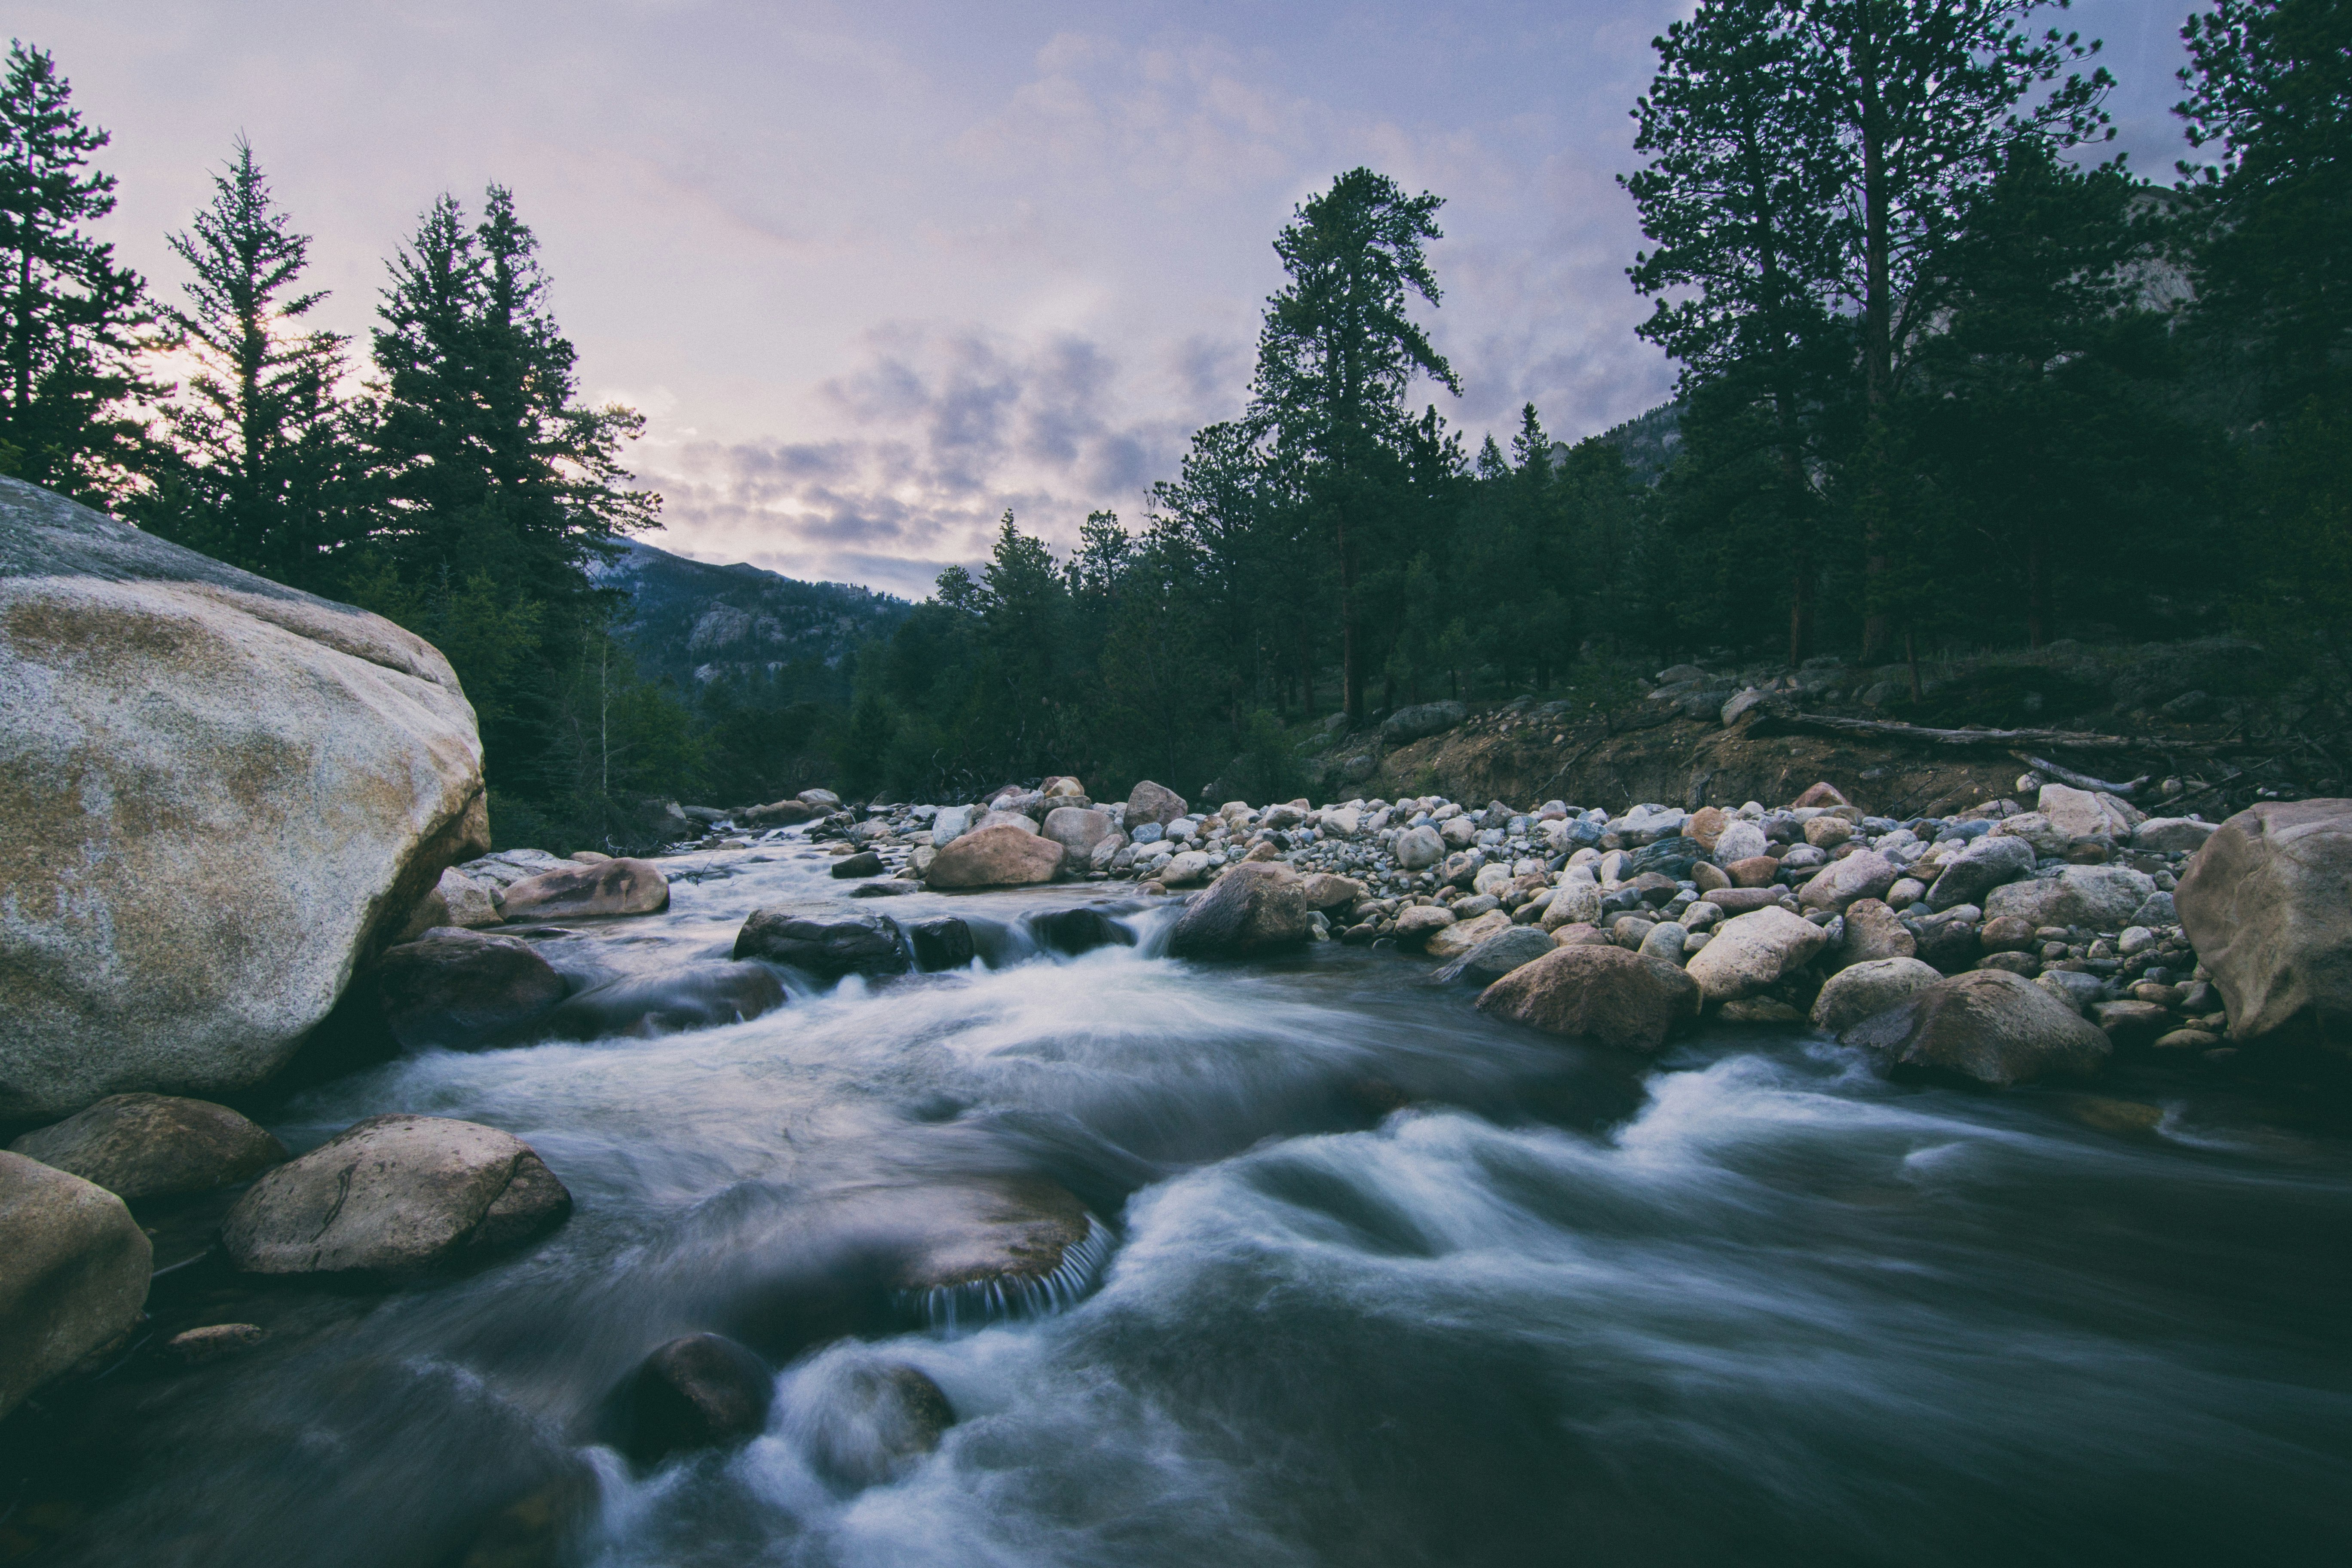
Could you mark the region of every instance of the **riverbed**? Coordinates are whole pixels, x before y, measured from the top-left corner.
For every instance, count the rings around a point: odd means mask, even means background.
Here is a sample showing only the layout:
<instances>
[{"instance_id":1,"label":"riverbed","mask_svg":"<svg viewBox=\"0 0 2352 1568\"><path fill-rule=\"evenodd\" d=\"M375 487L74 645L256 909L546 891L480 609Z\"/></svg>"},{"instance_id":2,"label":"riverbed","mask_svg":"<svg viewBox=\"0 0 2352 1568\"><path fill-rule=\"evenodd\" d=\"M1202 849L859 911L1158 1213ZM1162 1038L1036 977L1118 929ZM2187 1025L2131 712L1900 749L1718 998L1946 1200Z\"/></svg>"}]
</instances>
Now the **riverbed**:
<instances>
[{"instance_id":1,"label":"riverbed","mask_svg":"<svg viewBox=\"0 0 2352 1568\"><path fill-rule=\"evenodd\" d=\"M273 1336L243 1357L169 1375L135 1355L58 1429L69 1518L42 1558L78 1564L1110 1564L2341 1563L2352 1529L2352 1137L2294 1084L2242 1084L2126 1066L2096 1089L1980 1092L1891 1082L1869 1058L1801 1029L1704 1029L1652 1060L1568 1045L1482 1017L1471 989L1431 987L1426 960L1325 942L1271 963L1187 963L1160 953L1175 906L1111 885L850 901L814 848L792 839L673 860L669 912L537 937L550 961L583 981L723 958L751 909L818 900L907 921L949 912L973 921L982 955L969 970L824 985L788 973L788 1005L751 1022L691 1033L404 1058L303 1092L273 1110L271 1127L299 1153L362 1117L398 1110L483 1121L527 1140L572 1192L575 1214L546 1240L477 1272L383 1291L241 1281L166 1226L154 1328L251 1320ZM852 1310L835 1274L877 1230L936 1217L986 1183L1041 1175L1078 1194L1101 1230L1067 1289L975 1315ZM655 1345L704 1329L742 1338L777 1367L778 1397L764 1435L736 1449L633 1467L603 1426L613 1392ZM957 1416L935 1452L849 1479L828 1457L833 1407L866 1370L899 1363L929 1374ZM1135 940L1073 956L1034 941L1033 916L1090 903Z\"/></svg>"}]
</instances>

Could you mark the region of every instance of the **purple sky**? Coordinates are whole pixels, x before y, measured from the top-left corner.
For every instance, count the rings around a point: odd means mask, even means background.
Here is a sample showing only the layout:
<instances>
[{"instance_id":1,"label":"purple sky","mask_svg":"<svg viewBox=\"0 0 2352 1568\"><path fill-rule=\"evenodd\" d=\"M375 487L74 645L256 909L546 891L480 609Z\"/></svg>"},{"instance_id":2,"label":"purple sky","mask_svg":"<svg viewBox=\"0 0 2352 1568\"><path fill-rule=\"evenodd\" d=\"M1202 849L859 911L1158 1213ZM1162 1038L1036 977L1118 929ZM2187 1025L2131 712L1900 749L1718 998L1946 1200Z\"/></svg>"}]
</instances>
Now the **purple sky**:
<instances>
[{"instance_id":1,"label":"purple sky","mask_svg":"<svg viewBox=\"0 0 2352 1568\"><path fill-rule=\"evenodd\" d=\"M364 332L390 253L436 193L506 182L539 236L591 398L626 400L650 416L633 464L666 497L664 548L920 595L942 563L978 558L1003 507L1058 542L1097 506L1138 521L1150 481L1171 475L1192 429L1239 409L1263 299L1281 281L1269 242L1296 203L1358 163L1448 198L1434 260L1446 298L1430 323L1467 395L1437 399L1471 434L1507 433L1526 400L1564 438L1597 432L1662 400L1672 373L1631 331L1644 311L1622 277L1639 234L1614 175L1631 167L1629 109L1651 70L1650 38L1691 5L1675 0L1350 5L1154 3L847 5L642 0L350 5L17 0L8 30L54 51L86 116L110 131L122 204L107 232L169 294L179 279L162 237L186 223L239 130L314 247L328 325ZM2144 173L2167 173L2182 147L2169 115L2186 0L2080 0L2063 24L2106 39L2122 142Z\"/></svg>"}]
</instances>

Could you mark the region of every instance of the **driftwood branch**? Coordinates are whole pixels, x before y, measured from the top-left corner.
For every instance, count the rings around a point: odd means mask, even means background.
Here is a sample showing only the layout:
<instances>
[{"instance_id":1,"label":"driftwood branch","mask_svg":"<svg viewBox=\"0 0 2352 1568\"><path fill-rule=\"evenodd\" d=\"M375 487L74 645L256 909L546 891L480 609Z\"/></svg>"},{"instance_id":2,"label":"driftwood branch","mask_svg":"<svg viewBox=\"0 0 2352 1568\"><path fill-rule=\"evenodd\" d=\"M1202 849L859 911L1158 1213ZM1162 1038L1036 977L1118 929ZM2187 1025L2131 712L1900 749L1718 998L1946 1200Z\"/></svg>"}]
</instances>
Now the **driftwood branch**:
<instances>
[{"instance_id":1,"label":"driftwood branch","mask_svg":"<svg viewBox=\"0 0 2352 1568\"><path fill-rule=\"evenodd\" d=\"M1773 714L1758 720L1759 729L1763 725L1944 747L1992 747L2006 751L2026 746L2081 751L2209 754L2217 748L2210 744L2052 730L1935 729L1897 722L1803 713Z\"/></svg>"},{"instance_id":2,"label":"driftwood branch","mask_svg":"<svg viewBox=\"0 0 2352 1568\"><path fill-rule=\"evenodd\" d=\"M2080 789L2108 794L2128 799L2138 787L2147 783L2150 775L2145 774L2126 783L2111 783L2073 771L2042 758L2022 751L2011 751L2011 755L2033 770L2059 783Z\"/></svg>"}]
</instances>

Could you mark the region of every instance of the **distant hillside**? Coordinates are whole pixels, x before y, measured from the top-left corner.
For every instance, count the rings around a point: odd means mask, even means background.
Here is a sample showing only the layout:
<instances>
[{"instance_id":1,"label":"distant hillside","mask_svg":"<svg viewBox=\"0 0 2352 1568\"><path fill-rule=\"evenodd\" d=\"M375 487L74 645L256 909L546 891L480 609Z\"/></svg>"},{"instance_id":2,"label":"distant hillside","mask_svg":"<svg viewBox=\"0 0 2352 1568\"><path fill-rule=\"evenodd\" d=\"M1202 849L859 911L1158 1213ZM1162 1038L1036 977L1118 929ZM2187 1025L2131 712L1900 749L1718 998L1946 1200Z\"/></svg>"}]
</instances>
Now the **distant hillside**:
<instances>
[{"instance_id":1,"label":"distant hillside","mask_svg":"<svg viewBox=\"0 0 2352 1568\"><path fill-rule=\"evenodd\" d=\"M672 679L687 689L719 676L773 675L791 664L812 663L833 668L866 638L888 636L911 610L908 602L856 585L797 581L750 564L712 565L631 541L620 561L597 574L601 584L627 590L633 605L625 631L646 677Z\"/></svg>"},{"instance_id":2,"label":"distant hillside","mask_svg":"<svg viewBox=\"0 0 2352 1568\"><path fill-rule=\"evenodd\" d=\"M1680 422L1681 405L1677 402L1662 405L1605 432L1599 438L1619 447L1630 469L1643 485L1654 486L1672 464L1681 443ZM1554 468L1566 464L1570 447L1566 442L1555 442L1552 449Z\"/></svg>"}]
</instances>

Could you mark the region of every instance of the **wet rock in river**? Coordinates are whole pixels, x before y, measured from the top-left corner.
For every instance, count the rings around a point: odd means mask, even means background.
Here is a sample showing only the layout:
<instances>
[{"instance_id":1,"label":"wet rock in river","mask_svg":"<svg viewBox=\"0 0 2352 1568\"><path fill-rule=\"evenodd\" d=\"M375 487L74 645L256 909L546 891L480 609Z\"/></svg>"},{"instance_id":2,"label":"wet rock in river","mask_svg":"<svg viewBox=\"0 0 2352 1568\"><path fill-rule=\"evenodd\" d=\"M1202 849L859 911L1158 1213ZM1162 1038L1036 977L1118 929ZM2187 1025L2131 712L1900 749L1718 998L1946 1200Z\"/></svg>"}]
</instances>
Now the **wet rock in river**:
<instances>
[{"instance_id":1,"label":"wet rock in river","mask_svg":"<svg viewBox=\"0 0 2352 1568\"><path fill-rule=\"evenodd\" d=\"M928 1321L946 1326L1066 1305L1092 1285L1109 1244L1079 1199L1055 1182L1024 1176L927 1194L932 1206L925 1231L900 1258L895 1271L895 1285Z\"/></svg>"},{"instance_id":2,"label":"wet rock in river","mask_svg":"<svg viewBox=\"0 0 2352 1568\"><path fill-rule=\"evenodd\" d=\"M396 1113L363 1120L308 1154L263 1174L232 1208L222 1227L222 1242L236 1268L253 1273L411 1273L522 1245L554 1227L571 1212L572 1197L530 1146L500 1131L466 1121Z\"/></svg>"},{"instance_id":3,"label":"wet rock in river","mask_svg":"<svg viewBox=\"0 0 2352 1568\"><path fill-rule=\"evenodd\" d=\"M1555 945L1550 936L1532 925L1515 925L1486 938L1472 950L1439 969L1431 976L1434 983L1448 983L1465 978L1485 985L1550 952Z\"/></svg>"},{"instance_id":4,"label":"wet rock in river","mask_svg":"<svg viewBox=\"0 0 2352 1568\"><path fill-rule=\"evenodd\" d=\"M85 1180L21 1155L0 1152L0 1415L4 1415L37 1387L124 1336L137 1320L149 1289L152 1247L120 1197Z\"/></svg>"},{"instance_id":5,"label":"wet rock in river","mask_svg":"<svg viewBox=\"0 0 2352 1568\"><path fill-rule=\"evenodd\" d=\"M542 1033L556 1039L588 1040L625 1035L648 1037L719 1026L755 1018L785 1004L785 992L772 973L758 963L706 961L656 975L624 977L587 989L563 1001L547 1016Z\"/></svg>"},{"instance_id":6,"label":"wet rock in river","mask_svg":"<svg viewBox=\"0 0 2352 1568\"><path fill-rule=\"evenodd\" d=\"M963 968L971 963L975 950L970 924L957 917L940 917L910 924L903 929L916 968L926 973Z\"/></svg>"},{"instance_id":7,"label":"wet rock in river","mask_svg":"<svg viewBox=\"0 0 2352 1568\"><path fill-rule=\"evenodd\" d=\"M782 909L755 910L740 931L732 952L737 960L757 958L789 965L828 979L852 973L880 976L905 973L911 965L897 924L881 915L856 915L835 918Z\"/></svg>"},{"instance_id":8,"label":"wet rock in river","mask_svg":"<svg viewBox=\"0 0 2352 1568\"><path fill-rule=\"evenodd\" d=\"M1893 1006L1849 1026L1839 1037L1842 1043L1884 1052L1896 1068L1943 1076L1958 1076L1999 1087L2050 1077L2076 1078L2095 1074L2113 1051L2107 1037L2074 1009L2034 983L2001 970L1979 970L1939 980L1917 989Z\"/></svg>"},{"instance_id":9,"label":"wet rock in river","mask_svg":"<svg viewBox=\"0 0 2352 1568\"><path fill-rule=\"evenodd\" d=\"M1231 868L1187 909L1170 937L1169 952L1180 956L1245 954L1300 944L1309 940L1313 927L1302 881L1286 864L1258 861Z\"/></svg>"},{"instance_id":10,"label":"wet rock in river","mask_svg":"<svg viewBox=\"0 0 2352 1568\"><path fill-rule=\"evenodd\" d=\"M443 928L385 952L376 976L379 1006L394 1039L405 1049L469 1049L510 1039L548 1013L566 995L566 983L528 942L515 937Z\"/></svg>"},{"instance_id":11,"label":"wet rock in river","mask_svg":"<svg viewBox=\"0 0 2352 1568\"><path fill-rule=\"evenodd\" d=\"M1464 957L1488 940L1516 928L1508 914L1493 906L1494 900L1486 899L1486 909L1467 918L1461 918L1461 905L1456 908L1456 920L1428 933L1423 942L1424 952L1444 962ZM1464 900L1464 906L1473 901Z\"/></svg>"},{"instance_id":12,"label":"wet rock in river","mask_svg":"<svg viewBox=\"0 0 2352 1568\"><path fill-rule=\"evenodd\" d=\"M277 1137L232 1110L203 1100L133 1092L106 1098L61 1122L22 1135L10 1144L10 1150L89 1181L124 1199L141 1199L201 1192L242 1182L289 1157Z\"/></svg>"},{"instance_id":13,"label":"wet rock in river","mask_svg":"<svg viewBox=\"0 0 2352 1568\"><path fill-rule=\"evenodd\" d=\"M747 1440L763 1430L773 1398L773 1375L761 1359L746 1347L719 1334L704 1332L676 1339L652 1352L635 1373L628 1394L628 1453L640 1464L652 1465L675 1453L724 1446Z\"/></svg>"},{"instance_id":14,"label":"wet rock in river","mask_svg":"<svg viewBox=\"0 0 2352 1568\"><path fill-rule=\"evenodd\" d=\"M668 906L669 891L666 876L652 861L623 858L596 864L570 866L519 880L507 889L501 908L508 921L635 915L657 912Z\"/></svg>"},{"instance_id":15,"label":"wet rock in river","mask_svg":"<svg viewBox=\"0 0 2352 1568\"><path fill-rule=\"evenodd\" d=\"M267 1330L256 1324L238 1322L197 1327L177 1333L163 1343L163 1353L184 1365L201 1365L228 1358L264 1342L270 1337Z\"/></svg>"},{"instance_id":16,"label":"wet rock in river","mask_svg":"<svg viewBox=\"0 0 2352 1568\"><path fill-rule=\"evenodd\" d=\"M1134 946L1137 940L1133 932L1102 910L1091 907L1054 911L1032 917L1028 923L1034 940L1045 949L1074 956L1106 945Z\"/></svg>"},{"instance_id":17,"label":"wet rock in river","mask_svg":"<svg viewBox=\"0 0 2352 1568\"><path fill-rule=\"evenodd\" d=\"M830 868L832 877L842 879L881 876L886 868L878 853L870 849L844 857L836 860Z\"/></svg>"},{"instance_id":18,"label":"wet rock in river","mask_svg":"<svg viewBox=\"0 0 2352 1568\"><path fill-rule=\"evenodd\" d=\"M842 1360L813 1368L809 1381L819 1385L803 1391L814 1403L800 1434L813 1465L831 1480L854 1487L876 1485L896 1479L922 1456L935 1450L956 1416L939 1384L919 1369L903 1363Z\"/></svg>"},{"instance_id":19,"label":"wet rock in river","mask_svg":"<svg viewBox=\"0 0 2352 1568\"><path fill-rule=\"evenodd\" d=\"M1560 947L1496 980L1478 1000L1479 1010L1559 1036L1588 1040L1615 1048L1654 1053L1678 1024L1697 1016L1701 988L1676 964L1613 946L1580 944Z\"/></svg>"}]
</instances>

